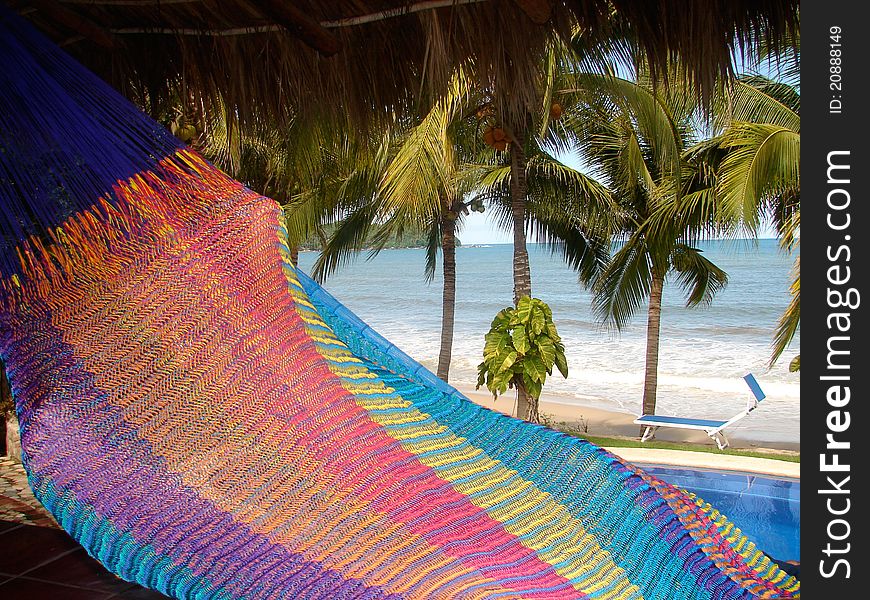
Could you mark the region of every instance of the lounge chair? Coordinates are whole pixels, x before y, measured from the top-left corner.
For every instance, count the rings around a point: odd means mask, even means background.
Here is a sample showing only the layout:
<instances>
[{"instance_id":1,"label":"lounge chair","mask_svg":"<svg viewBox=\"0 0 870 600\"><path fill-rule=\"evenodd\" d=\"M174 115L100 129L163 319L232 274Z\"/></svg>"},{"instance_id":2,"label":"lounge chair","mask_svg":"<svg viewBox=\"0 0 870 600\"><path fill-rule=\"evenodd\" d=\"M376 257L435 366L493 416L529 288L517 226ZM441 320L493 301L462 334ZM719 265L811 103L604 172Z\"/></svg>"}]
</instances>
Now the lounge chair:
<instances>
[{"instance_id":1,"label":"lounge chair","mask_svg":"<svg viewBox=\"0 0 870 600\"><path fill-rule=\"evenodd\" d=\"M716 443L720 450L726 448L729 444L728 440L724 433L725 429L749 415L766 396L752 373L749 373L743 377L752 393L745 409L733 417L727 420L713 420L661 415L643 415L633 422L646 427L641 439L642 443L652 438L659 427L670 427L705 431Z\"/></svg>"}]
</instances>

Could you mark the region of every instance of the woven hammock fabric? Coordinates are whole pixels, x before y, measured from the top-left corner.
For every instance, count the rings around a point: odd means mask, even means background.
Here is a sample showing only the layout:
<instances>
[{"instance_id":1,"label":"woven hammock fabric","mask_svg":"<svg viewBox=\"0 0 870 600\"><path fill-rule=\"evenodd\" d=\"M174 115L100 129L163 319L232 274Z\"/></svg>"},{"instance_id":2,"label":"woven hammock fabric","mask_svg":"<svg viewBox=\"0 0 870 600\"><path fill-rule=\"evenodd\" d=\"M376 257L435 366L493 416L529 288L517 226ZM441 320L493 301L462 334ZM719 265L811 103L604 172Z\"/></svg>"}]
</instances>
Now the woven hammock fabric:
<instances>
[{"instance_id":1,"label":"woven hammock fabric","mask_svg":"<svg viewBox=\"0 0 870 600\"><path fill-rule=\"evenodd\" d=\"M639 470L593 444L490 411L467 400L389 344L290 263L279 205L234 181L196 154L163 140L134 173L125 168L107 188L102 177L90 177L96 192L59 211L39 210L43 235L22 237L15 244L16 263L0 282L0 355L6 364L20 422L25 464L34 493L74 538L116 575L178 598L664 598L798 598L800 583L780 570L712 506ZM10 159L35 150L8 151L16 141L8 128L1 132L3 173L22 172ZM82 78L68 76L59 85L63 101L80 108L90 106L68 89ZM138 130L161 137L146 116L135 114ZM111 110L122 102L108 90L99 91L110 99L90 110ZM57 79L35 61L26 68Z\"/></svg>"}]
</instances>

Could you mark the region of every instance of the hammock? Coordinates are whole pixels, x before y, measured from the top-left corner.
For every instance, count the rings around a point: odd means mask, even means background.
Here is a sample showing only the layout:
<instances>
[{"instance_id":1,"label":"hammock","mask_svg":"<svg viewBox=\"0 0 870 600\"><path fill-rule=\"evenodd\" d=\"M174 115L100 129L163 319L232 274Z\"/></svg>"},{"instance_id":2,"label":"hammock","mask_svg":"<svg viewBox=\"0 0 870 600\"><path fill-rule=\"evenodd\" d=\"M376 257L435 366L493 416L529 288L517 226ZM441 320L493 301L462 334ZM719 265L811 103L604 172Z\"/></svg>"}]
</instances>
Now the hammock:
<instances>
[{"instance_id":1,"label":"hammock","mask_svg":"<svg viewBox=\"0 0 870 600\"><path fill-rule=\"evenodd\" d=\"M25 467L35 494L69 534L116 575L177 598L798 598L800 587L709 504L644 472L589 442L490 411L471 402L392 346L290 263L280 207L223 174L7 11L0 16L0 166L3 243L0 247L0 354L6 365L20 422Z\"/></svg>"}]
</instances>

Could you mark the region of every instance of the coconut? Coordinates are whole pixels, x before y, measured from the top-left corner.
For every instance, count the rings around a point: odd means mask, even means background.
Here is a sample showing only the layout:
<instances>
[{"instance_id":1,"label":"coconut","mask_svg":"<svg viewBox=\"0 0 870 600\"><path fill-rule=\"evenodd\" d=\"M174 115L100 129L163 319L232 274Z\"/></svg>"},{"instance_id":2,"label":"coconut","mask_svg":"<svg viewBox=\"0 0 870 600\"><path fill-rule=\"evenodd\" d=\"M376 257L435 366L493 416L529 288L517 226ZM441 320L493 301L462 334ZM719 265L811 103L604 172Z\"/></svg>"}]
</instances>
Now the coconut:
<instances>
[{"instance_id":1,"label":"coconut","mask_svg":"<svg viewBox=\"0 0 870 600\"><path fill-rule=\"evenodd\" d=\"M483 136L486 144L492 147L495 141L493 127L488 127L484 132Z\"/></svg>"},{"instance_id":2,"label":"coconut","mask_svg":"<svg viewBox=\"0 0 870 600\"><path fill-rule=\"evenodd\" d=\"M195 126L191 124L187 124L178 128L175 135L184 142L188 142L192 139L197 135L197 130Z\"/></svg>"},{"instance_id":3,"label":"coconut","mask_svg":"<svg viewBox=\"0 0 870 600\"><path fill-rule=\"evenodd\" d=\"M563 109L560 103L556 102L552 102L550 109L550 116L552 120L557 120L561 117L563 113Z\"/></svg>"},{"instance_id":4,"label":"coconut","mask_svg":"<svg viewBox=\"0 0 870 600\"><path fill-rule=\"evenodd\" d=\"M498 127L493 129L493 136L495 141L503 141L507 139L507 135L503 128Z\"/></svg>"}]
</instances>

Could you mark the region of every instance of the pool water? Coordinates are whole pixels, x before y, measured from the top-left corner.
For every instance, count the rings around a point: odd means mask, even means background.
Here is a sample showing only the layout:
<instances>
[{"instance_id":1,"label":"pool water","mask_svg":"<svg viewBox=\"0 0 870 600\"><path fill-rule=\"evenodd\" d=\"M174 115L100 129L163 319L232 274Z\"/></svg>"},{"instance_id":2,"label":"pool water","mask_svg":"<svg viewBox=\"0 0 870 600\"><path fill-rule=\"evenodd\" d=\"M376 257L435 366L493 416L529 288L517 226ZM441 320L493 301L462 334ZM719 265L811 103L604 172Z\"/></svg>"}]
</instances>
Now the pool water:
<instances>
[{"instance_id":1,"label":"pool water","mask_svg":"<svg viewBox=\"0 0 870 600\"><path fill-rule=\"evenodd\" d=\"M755 474L694 469L665 466L652 466L642 465L643 470L667 482L696 494L722 513L767 555L782 560L800 560L800 481L796 479L780 478Z\"/></svg>"}]
</instances>

